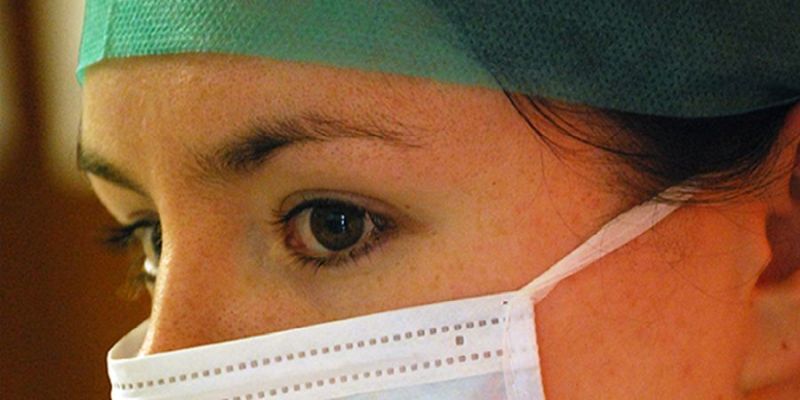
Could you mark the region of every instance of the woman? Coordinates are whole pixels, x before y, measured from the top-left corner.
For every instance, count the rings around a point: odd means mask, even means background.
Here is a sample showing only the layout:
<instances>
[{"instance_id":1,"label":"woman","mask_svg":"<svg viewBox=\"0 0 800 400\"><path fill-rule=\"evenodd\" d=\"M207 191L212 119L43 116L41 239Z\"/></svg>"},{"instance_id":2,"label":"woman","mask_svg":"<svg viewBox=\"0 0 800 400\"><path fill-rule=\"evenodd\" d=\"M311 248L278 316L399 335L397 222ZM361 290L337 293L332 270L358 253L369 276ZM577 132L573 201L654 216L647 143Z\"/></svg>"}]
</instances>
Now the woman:
<instances>
[{"instance_id":1,"label":"woman","mask_svg":"<svg viewBox=\"0 0 800 400\"><path fill-rule=\"evenodd\" d=\"M561 2L521 5L410 3L332 3L88 1L79 75L85 91L79 162L104 206L124 225L110 239L118 244L141 240L146 260L140 276L153 298L152 317L111 349L109 370L115 398L429 398L672 399L797 398L800 388L800 169L797 156L800 139L800 13L781 2L713 6L681 2Z\"/></svg>"}]
</instances>

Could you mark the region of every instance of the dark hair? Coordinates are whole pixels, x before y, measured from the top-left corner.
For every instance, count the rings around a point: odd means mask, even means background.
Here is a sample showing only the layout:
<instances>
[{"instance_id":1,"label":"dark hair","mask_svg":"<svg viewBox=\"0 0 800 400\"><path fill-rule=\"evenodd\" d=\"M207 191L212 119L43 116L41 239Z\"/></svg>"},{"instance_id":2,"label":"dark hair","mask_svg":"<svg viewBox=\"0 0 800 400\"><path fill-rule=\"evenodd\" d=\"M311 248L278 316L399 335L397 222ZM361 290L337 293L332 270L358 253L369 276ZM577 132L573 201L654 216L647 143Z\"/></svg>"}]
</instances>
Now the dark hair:
<instances>
[{"instance_id":1,"label":"dark hair","mask_svg":"<svg viewBox=\"0 0 800 400\"><path fill-rule=\"evenodd\" d=\"M709 195L704 197L714 201L728 199L748 193L757 193L769 183L775 166L773 154L777 145L779 134L788 113L794 104L783 105L732 116L693 118L665 117L610 110L577 107L517 94L506 93L510 101L532 129L558 154L560 148L530 121L528 112L534 112L569 137L605 151L611 157L622 161L628 168L615 174L618 182L610 183L637 197L652 197L668 187L679 184L690 190L700 190ZM590 117L594 128L591 132L582 131L564 118L565 113L579 114L584 117Z\"/></svg>"}]
</instances>

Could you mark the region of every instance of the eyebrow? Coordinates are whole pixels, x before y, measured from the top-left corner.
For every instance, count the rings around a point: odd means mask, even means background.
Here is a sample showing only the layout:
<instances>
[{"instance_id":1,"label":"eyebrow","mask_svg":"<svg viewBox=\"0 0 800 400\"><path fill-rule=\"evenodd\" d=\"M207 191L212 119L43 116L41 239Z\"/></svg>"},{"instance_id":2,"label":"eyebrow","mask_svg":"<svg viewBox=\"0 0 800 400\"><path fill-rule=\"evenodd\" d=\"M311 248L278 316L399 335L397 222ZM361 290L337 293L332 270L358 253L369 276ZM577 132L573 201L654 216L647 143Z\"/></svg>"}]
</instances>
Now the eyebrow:
<instances>
[{"instance_id":1,"label":"eyebrow","mask_svg":"<svg viewBox=\"0 0 800 400\"><path fill-rule=\"evenodd\" d=\"M314 113L308 113L289 118L256 120L249 128L240 133L235 134L233 139L216 147L210 151L198 151L187 144L189 151L194 154L194 162L200 179L206 181L220 181L232 175L243 175L260 168L280 150L290 145L311 142L324 142L344 138L378 140L394 146L413 148L419 148L418 136L413 133L411 129L397 121L387 121L381 124L376 121L358 124ZM79 133L77 152L77 164L79 170L99 177L116 185L146 196L146 192L141 185L131 178L120 168L97 153L86 149L82 146Z\"/></svg>"},{"instance_id":2,"label":"eyebrow","mask_svg":"<svg viewBox=\"0 0 800 400\"><path fill-rule=\"evenodd\" d=\"M277 154L277 150L290 145L311 142L321 142L348 138L378 140L391 145L412 148L420 147L417 138L410 129L397 121L381 124L375 121L355 123L314 113L308 113L303 115L285 119L257 120L251 126L232 140L206 155L199 154L195 157L197 165L205 176L223 177L232 173L242 174L257 169Z\"/></svg>"},{"instance_id":3,"label":"eyebrow","mask_svg":"<svg viewBox=\"0 0 800 400\"><path fill-rule=\"evenodd\" d=\"M96 153L85 150L80 142L81 132L79 129L79 136L77 148L77 166L79 171L91 174L99 177L118 186L128 189L141 195L146 196L146 192L142 186L129 177L120 169Z\"/></svg>"}]
</instances>

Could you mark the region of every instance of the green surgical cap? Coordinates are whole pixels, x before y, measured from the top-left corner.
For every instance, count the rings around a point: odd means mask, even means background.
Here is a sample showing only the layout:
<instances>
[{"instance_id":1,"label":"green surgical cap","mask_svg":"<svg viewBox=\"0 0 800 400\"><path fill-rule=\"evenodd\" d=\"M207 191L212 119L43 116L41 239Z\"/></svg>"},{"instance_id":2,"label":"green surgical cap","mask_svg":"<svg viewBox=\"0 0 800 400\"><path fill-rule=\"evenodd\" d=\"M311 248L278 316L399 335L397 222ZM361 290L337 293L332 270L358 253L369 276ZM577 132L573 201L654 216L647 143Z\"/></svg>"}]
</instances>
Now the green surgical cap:
<instances>
[{"instance_id":1,"label":"green surgical cap","mask_svg":"<svg viewBox=\"0 0 800 400\"><path fill-rule=\"evenodd\" d=\"M603 108L646 114L680 117L708 117L738 114L800 100L800 4L795 0L559 0L513 1L399 0L389 1L145 0L87 0L78 74L81 84L87 68L105 59L179 53L223 53L247 55L412 76L465 85L487 87Z\"/></svg>"}]
</instances>

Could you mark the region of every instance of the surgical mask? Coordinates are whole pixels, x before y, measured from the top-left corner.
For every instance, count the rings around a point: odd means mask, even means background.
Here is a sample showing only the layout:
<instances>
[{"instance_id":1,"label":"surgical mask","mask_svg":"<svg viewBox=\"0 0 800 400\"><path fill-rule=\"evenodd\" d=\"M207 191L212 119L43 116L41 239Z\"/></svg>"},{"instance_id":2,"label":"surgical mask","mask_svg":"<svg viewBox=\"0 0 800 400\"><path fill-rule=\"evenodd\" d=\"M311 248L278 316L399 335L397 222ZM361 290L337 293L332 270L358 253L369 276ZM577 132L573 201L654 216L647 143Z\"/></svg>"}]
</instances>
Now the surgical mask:
<instances>
[{"instance_id":1,"label":"surgical mask","mask_svg":"<svg viewBox=\"0 0 800 400\"><path fill-rule=\"evenodd\" d=\"M119 341L108 354L108 369L112 385L112 399L182 399L213 400L278 399L460 399L512 399L517 400L544 399L535 323L535 306L561 281L639 236L679 207L679 203L666 203L650 200L616 217L586 241L527 285L516 291L396 310L237 340L145 356L138 355L148 327L147 320Z\"/></svg>"}]
</instances>

